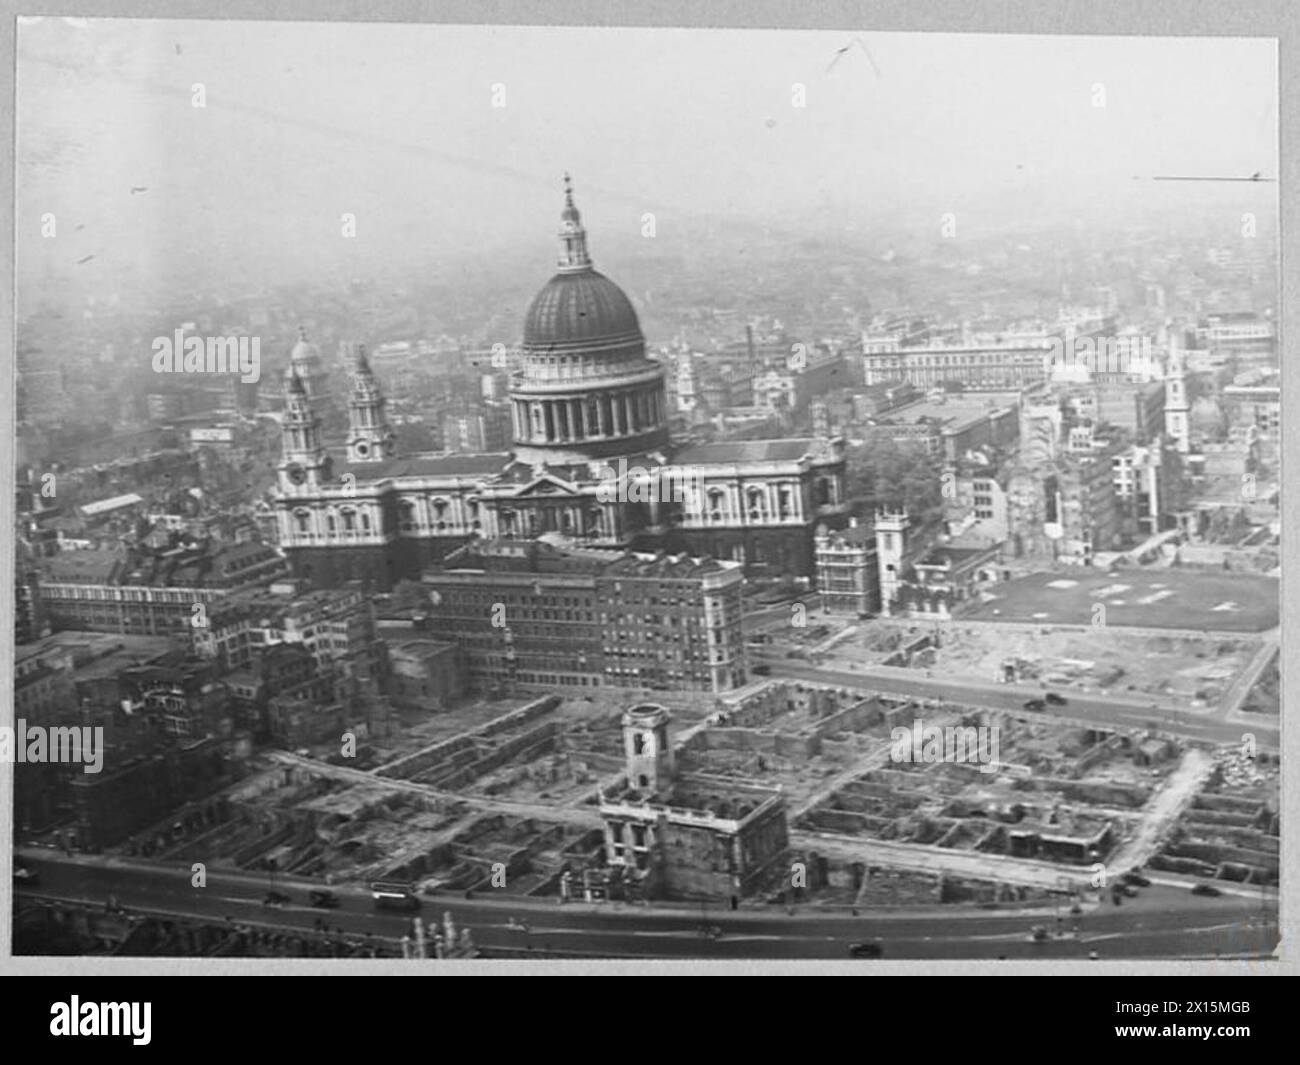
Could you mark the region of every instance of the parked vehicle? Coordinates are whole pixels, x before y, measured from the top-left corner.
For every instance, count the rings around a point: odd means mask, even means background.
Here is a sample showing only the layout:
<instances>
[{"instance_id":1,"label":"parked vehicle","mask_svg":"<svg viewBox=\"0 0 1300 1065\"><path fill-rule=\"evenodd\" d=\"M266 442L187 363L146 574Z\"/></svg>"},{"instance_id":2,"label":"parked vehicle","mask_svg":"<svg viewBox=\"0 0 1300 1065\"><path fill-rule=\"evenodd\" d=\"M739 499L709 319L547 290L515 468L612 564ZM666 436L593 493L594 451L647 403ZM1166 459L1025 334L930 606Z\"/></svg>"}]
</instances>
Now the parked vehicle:
<instances>
[{"instance_id":1,"label":"parked vehicle","mask_svg":"<svg viewBox=\"0 0 1300 1065\"><path fill-rule=\"evenodd\" d=\"M1043 712L1047 709L1044 700L1035 698L1027 701L1023 704L1023 708L1028 711L1037 712Z\"/></svg>"},{"instance_id":2,"label":"parked vehicle","mask_svg":"<svg viewBox=\"0 0 1300 1065\"><path fill-rule=\"evenodd\" d=\"M883 954L883 949L880 943L872 941L868 942L853 943L849 948L849 953L852 958L880 958Z\"/></svg>"},{"instance_id":3,"label":"parked vehicle","mask_svg":"<svg viewBox=\"0 0 1300 1065\"><path fill-rule=\"evenodd\" d=\"M310 892L309 900L311 905L316 908L329 909L339 908L341 902L333 892L318 889Z\"/></svg>"},{"instance_id":4,"label":"parked vehicle","mask_svg":"<svg viewBox=\"0 0 1300 1065\"><path fill-rule=\"evenodd\" d=\"M1217 897L1223 893L1218 888L1206 883L1198 883L1191 888L1191 893L1198 896Z\"/></svg>"},{"instance_id":5,"label":"parked vehicle","mask_svg":"<svg viewBox=\"0 0 1300 1065\"><path fill-rule=\"evenodd\" d=\"M287 905L292 901L291 897L283 892L272 890L267 893L263 900L262 905L272 907L281 907Z\"/></svg>"},{"instance_id":6,"label":"parked vehicle","mask_svg":"<svg viewBox=\"0 0 1300 1065\"><path fill-rule=\"evenodd\" d=\"M1045 702L1050 705L1059 706L1067 705L1068 701L1066 698L1054 692L1048 692L1044 698Z\"/></svg>"},{"instance_id":7,"label":"parked vehicle","mask_svg":"<svg viewBox=\"0 0 1300 1065\"><path fill-rule=\"evenodd\" d=\"M1147 887L1151 886L1151 881L1147 878L1135 870L1130 870L1121 877L1123 883L1140 887Z\"/></svg>"}]
</instances>

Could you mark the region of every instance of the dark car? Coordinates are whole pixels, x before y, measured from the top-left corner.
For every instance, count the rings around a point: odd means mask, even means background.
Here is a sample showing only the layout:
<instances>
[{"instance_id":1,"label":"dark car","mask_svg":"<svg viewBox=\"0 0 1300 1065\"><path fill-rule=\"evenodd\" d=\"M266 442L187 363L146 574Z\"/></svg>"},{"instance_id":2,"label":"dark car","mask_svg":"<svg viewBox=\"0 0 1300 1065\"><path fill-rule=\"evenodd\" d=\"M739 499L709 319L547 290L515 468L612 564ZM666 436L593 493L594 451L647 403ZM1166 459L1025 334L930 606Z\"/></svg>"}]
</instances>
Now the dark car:
<instances>
[{"instance_id":1,"label":"dark car","mask_svg":"<svg viewBox=\"0 0 1300 1065\"><path fill-rule=\"evenodd\" d=\"M292 901L290 896L282 892L272 890L267 893L263 900L263 905L276 907L287 905Z\"/></svg>"},{"instance_id":2,"label":"dark car","mask_svg":"<svg viewBox=\"0 0 1300 1065\"><path fill-rule=\"evenodd\" d=\"M864 942L852 944L849 948L849 953L851 957L858 958L880 958L883 954L883 950L880 944L875 942Z\"/></svg>"},{"instance_id":3,"label":"dark car","mask_svg":"<svg viewBox=\"0 0 1300 1065\"><path fill-rule=\"evenodd\" d=\"M1140 887L1147 887L1151 886L1151 881L1147 878L1134 870L1124 873L1121 878L1123 883Z\"/></svg>"},{"instance_id":4,"label":"dark car","mask_svg":"<svg viewBox=\"0 0 1300 1065\"><path fill-rule=\"evenodd\" d=\"M310 892L309 900L312 907L326 909L333 909L340 907L340 901L336 895L330 891L320 890L314 890Z\"/></svg>"},{"instance_id":5,"label":"dark car","mask_svg":"<svg viewBox=\"0 0 1300 1065\"><path fill-rule=\"evenodd\" d=\"M760 663L752 666L750 671L754 674L760 676L768 676L771 672L771 666L764 663Z\"/></svg>"},{"instance_id":6,"label":"dark car","mask_svg":"<svg viewBox=\"0 0 1300 1065\"><path fill-rule=\"evenodd\" d=\"M1042 712L1046 710L1046 703L1041 699L1030 699L1023 704L1024 709L1028 711L1038 712Z\"/></svg>"},{"instance_id":7,"label":"dark car","mask_svg":"<svg viewBox=\"0 0 1300 1065\"><path fill-rule=\"evenodd\" d=\"M1206 883L1198 883L1191 888L1192 894L1200 896L1217 897L1222 894L1218 888Z\"/></svg>"},{"instance_id":8,"label":"dark car","mask_svg":"<svg viewBox=\"0 0 1300 1065\"><path fill-rule=\"evenodd\" d=\"M1068 700L1064 697L1054 692L1049 692L1044 697L1046 704L1056 706L1062 706L1067 705Z\"/></svg>"}]
</instances>

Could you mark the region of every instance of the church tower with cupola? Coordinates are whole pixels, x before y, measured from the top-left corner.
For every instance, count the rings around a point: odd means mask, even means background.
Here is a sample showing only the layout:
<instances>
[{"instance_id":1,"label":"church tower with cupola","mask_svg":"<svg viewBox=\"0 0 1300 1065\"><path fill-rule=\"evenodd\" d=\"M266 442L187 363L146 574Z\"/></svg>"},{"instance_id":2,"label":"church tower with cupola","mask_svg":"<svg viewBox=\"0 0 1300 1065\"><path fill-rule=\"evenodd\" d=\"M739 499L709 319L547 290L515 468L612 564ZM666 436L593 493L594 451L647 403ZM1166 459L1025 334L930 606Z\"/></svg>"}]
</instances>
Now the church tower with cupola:
<instances>
[{"instance_id":1,"label":"church tower with cupola","mask_svg":"<svg viewBox=\"0 0 1300 1065\"><path fill-rule=\"evenodd\" d=\"M285 406L281 429L282 441L282 457L278 468L280 489L286 494L300 496L313 493L332 478L332 461L323 443L320 423L303 381L292 364L284 375Z\"/></svg>"},{"instance_id":2,"label":"church tower with cupola","mask_svg":"<svg viewBox=\"0 0 1300 1065\"><path fill-rule=\"evenodd\" d=\"M352 388L349 404L349 430L347 444L348 462L353 463L367 463L380 462L395 455L395 438L385 416L386 402L369 364L364 345L356 345L352 368Z\"/></svg>"}]
</instances>

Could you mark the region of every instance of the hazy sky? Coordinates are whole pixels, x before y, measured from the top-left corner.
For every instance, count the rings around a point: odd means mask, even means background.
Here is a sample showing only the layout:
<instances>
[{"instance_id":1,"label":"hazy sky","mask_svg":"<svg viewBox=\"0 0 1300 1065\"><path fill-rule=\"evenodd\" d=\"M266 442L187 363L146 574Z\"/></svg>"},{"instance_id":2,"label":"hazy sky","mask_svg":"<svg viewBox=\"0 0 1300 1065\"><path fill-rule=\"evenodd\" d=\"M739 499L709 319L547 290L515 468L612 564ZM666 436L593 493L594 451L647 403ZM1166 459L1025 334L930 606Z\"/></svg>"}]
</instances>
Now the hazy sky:
<instances>
[{"instance_id":1,"label":"hazy sky","mask_svg":"<svg viewBox=\"0 0 1300 1065\"><path fill-rule=\"evenodd\" d=\"M89 290L129 277L146 286L177 278L236 294L270 278L294 281L325 271L345 275L379 259L401 265L518 252L520 271L546 275L536 247L557 228L562 172L571 171L599 265L602 239L640 233L642 212L654 211L660 231L702 215L784 223L817 210L867 222L1032 203L1070 211L1083 202L1128 202L1136 194L1134 174L1276 175L1276 62L1272 41L1204 38L1053 38L871 33L827 68L854 35L846 32L464 27L422 25L48 19L20 20L18 55L18 237L20 290L74 280ZM358 216L356 240L340 237L341 213ZM40 215L57 215L58 238L41 239ZM190 105L195 82L205 85L206 109ZM806 107L792 107L794 83L806 86ZM493 85L504 85L506 107L493 107ZM1094 106L1096 84L1104 87L1105 107Z\"/></svg>"}]
</instances>

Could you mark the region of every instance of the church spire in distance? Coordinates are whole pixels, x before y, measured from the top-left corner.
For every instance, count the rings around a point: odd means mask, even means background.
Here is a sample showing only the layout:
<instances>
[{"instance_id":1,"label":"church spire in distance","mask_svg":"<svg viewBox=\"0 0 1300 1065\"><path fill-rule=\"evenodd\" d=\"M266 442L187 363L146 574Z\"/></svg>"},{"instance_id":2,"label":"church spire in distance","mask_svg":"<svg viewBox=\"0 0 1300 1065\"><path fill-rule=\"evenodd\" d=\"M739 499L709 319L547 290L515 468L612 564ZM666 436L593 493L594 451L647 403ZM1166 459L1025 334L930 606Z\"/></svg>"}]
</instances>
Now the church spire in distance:
<instances>
[{"instance_id":1,"label":"church spire in distance","mask_svg":"<svg viewBox=\"0 0 1300 1065\"><path fill-rule=\"evenodd\" d=\"M571 176L566 172L564 176L565 206L562 215L562 224L559 233L561 240L561 252L558 262L561 272L577 272L590 269L592 265L586 243L586 231L582 224L580 215L574 203Z\"/></svg>"}]
</instances>

